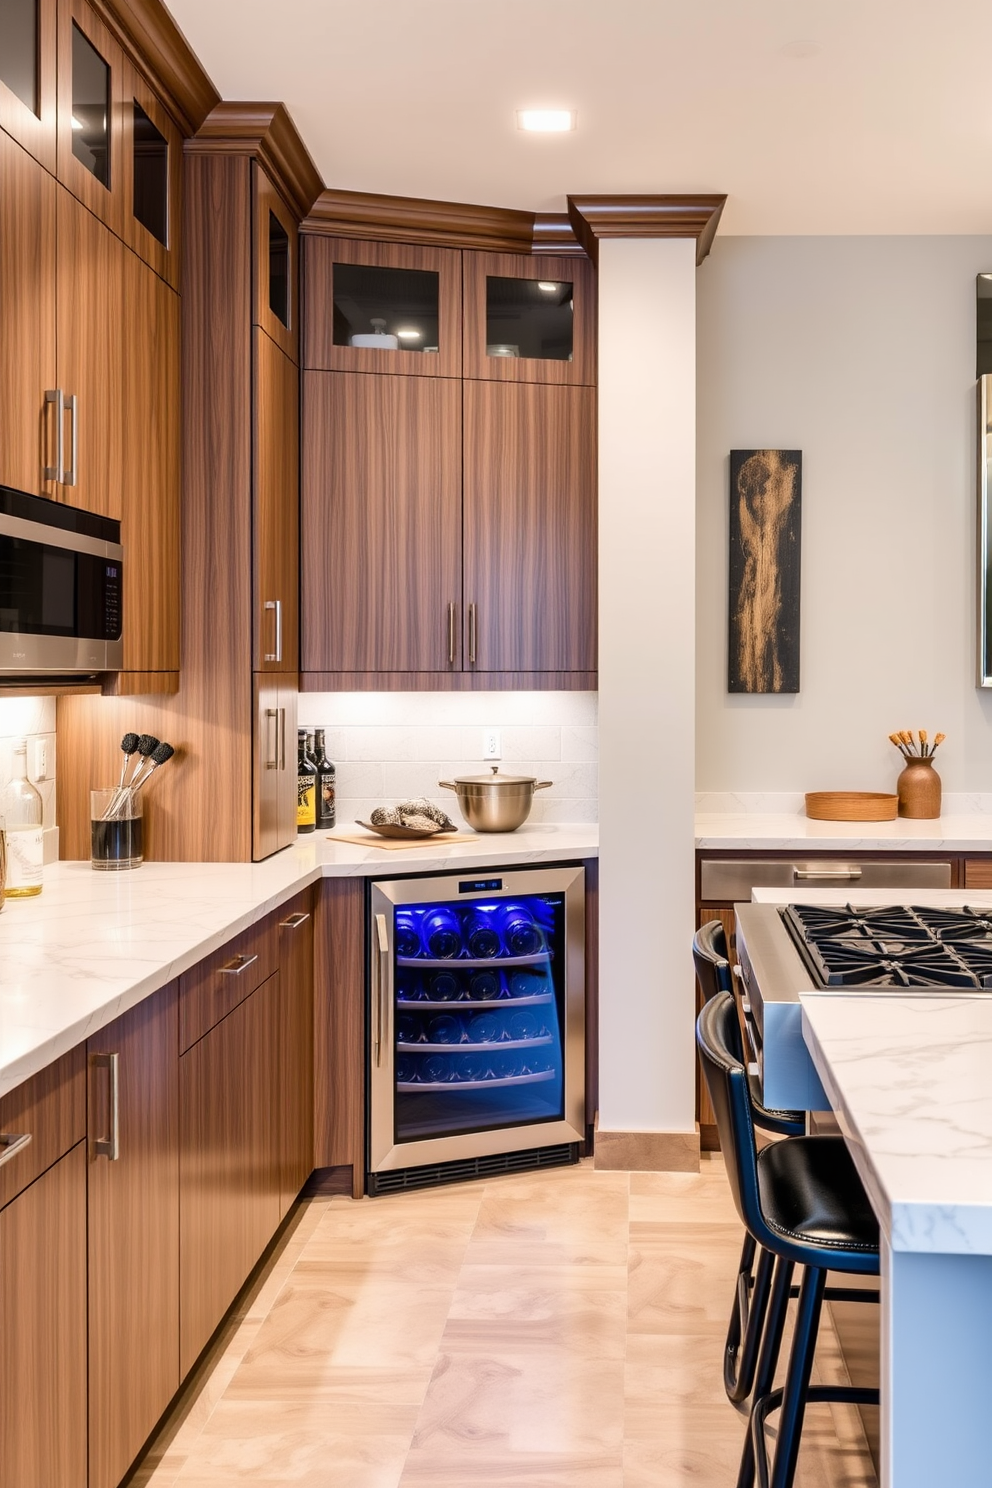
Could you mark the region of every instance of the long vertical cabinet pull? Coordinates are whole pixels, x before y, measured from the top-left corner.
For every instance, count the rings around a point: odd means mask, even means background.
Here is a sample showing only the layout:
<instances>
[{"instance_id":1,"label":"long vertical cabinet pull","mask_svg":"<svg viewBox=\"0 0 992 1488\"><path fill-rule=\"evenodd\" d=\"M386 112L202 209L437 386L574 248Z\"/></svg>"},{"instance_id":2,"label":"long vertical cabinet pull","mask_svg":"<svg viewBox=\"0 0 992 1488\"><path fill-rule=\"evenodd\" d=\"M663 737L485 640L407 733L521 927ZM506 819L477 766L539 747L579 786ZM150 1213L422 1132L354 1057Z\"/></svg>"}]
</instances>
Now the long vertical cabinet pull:
<instances>
[{"instance_id":1,"label":"long vertical cabinet pull","mask_svg":"<svg viewBox=\"0 0 992 1488\"><path fill-rule=\"evenodd\" d=\"M468 658L471 665L476 662L477 639L477 608L474 602L468 606L468 630L469 640L468 644L469 654Z\"/></svg>"},{"instance_id":2,"label":"long vertical cabinet pull","mask_svg":"<svg viewBox=\"0 0 992 1488\"><path fill-rule=\"evenodd\" d=\"M94 1066L107 1068L109 1072L109 1132L107 1138L99 1138L94 1141L94 1156L106 1156L111 1162L119 1159L119 1054L115 1052L103 1054L93 1054L92 1059Z\"/></svg>"},{"instance_id":3,"label":"long vertical cabinet pull","mask_svg":"<svg viewBox=\"0 0 992 1488\"><path fill-rule=\"evenodd\" d=\"M265 601L263 607L266 612L274 612L274 652L265 653L264 658L266 662L282 663L283 657L283 634L282 603L280 599Z\"/></svg>"},{"instance_id":4,"label":"long vertical cabinet pull","mask_svg":"<svg viewBox=\"0 0 992 1488\"><path fill-rule=\"evenodd\" d=\"M447 607L448 629L448 658L449 664L453 665L456 658L456 606L454 601L449 601Z\"/></svg>"},{"instance_id":5,"label":"long vertical cabinet pull","mask_svg":"<svg viewBox=\"0 0 992 1488\"><path fill-rule=\"evenodd\" d=\"M74 488L77 484L78 470L78 399L76 394L71 394L66 400L71 420L71 436L70 440L71 456L71 467L64 471L63 484Z\"/></svg>"},{"instance_id":6,"label":"long vertical cabinet pull","mask_svg":"<svg viewBox=\"0 0 992 1488\"><path fill-rule=\"evenodd\" d=\"M285 707L281 707L277 710L279 715L279 726L278 767L281 771L285 771L286 767L286 711Z\"/></svg>"},{"instance_id":7,"label":"long vertical cabinet pull","mask_svg":"<svg viewBox=\"0 0 992 1488\"><path fill-rule=\"evenodd\" d=\"M386 998L388 987L389 945L385 914L377 914L375 918L378 946L377 966L378 966L376 1009L375 1060L377 1068L382 1066L383 1043L388 1035L389 1020L386 1005Z\"/></svg>"},{"instance_id":8,"label":"long vertical cabinet pull","mask_svg":"<svg viewBox=\"0 0 992 1488\"><path fill-rule=\"evenodd\" d=\"M56 462L54 466L45 466L44 471L44 480L62 483L64 476L64 394L61 388L45 390L45 404L55 404L56 436Z\"/></svg>"},{"instance_id":9,"label":"long vertical cabinet pull","mask_svg":"<svg viewBox=\"0 0 992 1488\"><path fill-rule=\"evenodd\" d=\"M266 750L264 762L264 770L280 769L279 720L280 709L268 708L263 711L266 722ZM273 725L272 734L272 755L269 754L269 730L268 726L270 721Z\"/></svg>"}]
</instances>

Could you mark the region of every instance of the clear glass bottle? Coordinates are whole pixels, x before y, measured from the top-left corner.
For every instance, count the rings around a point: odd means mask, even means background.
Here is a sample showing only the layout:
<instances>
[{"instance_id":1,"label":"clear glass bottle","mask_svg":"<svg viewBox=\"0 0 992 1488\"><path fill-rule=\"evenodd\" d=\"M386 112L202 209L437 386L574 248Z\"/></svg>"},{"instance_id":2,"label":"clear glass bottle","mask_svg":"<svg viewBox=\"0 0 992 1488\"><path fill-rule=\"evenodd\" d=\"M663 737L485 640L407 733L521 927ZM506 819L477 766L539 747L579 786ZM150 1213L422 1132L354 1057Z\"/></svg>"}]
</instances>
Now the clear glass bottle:
<instances>
[{"instance_id":1,"label":"clear glass bottle","mask_svg":"<svg viewBox=\"0 0 992 1488\"><path fill-rule=\"evenodd\" d=\"M4 896L10 898L19 898L37 895L42 891L43 839L43 805L40 793L27 778L27 743L22 739L15 746L13 756L13 776L3 795L2 808L7 849L7 872Z\"/></svg>"}]
</instances>

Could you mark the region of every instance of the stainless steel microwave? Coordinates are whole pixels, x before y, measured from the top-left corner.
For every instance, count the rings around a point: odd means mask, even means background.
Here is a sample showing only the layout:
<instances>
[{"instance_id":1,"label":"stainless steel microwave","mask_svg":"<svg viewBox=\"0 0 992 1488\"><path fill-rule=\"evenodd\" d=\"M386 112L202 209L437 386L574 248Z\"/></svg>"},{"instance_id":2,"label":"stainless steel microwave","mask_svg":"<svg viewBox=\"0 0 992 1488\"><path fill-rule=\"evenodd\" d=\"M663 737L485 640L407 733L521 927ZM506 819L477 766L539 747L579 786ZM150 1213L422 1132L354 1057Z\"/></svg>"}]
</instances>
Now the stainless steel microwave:
<instances>
[{"instance_id":1,"label":"stainless steel microwave","mask_svg":"<svg viewBox=\"0 0 992 1488\"><path fill-rule=\"evenodd\" d=\"M123 548L120 543L120 524L111 519L0 486L0 677L89 675L123 666L122 619Z\"/></svg>"}]
</instances>

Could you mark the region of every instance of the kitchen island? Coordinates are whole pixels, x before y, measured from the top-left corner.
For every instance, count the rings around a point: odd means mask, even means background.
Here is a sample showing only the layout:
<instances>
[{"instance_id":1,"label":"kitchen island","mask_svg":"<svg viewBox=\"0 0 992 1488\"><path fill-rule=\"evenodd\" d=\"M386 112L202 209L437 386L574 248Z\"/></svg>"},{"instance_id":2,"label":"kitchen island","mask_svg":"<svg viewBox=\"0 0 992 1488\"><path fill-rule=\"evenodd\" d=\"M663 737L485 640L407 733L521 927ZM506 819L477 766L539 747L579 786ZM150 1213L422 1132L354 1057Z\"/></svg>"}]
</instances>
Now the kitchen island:
<instances>
[{"instance_id":1,"label":"kitchen island","mask_svg":"<svg viewBox=\"0 0 992 1488\"><path fill-rule=\"evenodd\" d=\"M0 1096L10 1091L318 880L448 871L454 866L518 865L593 858L598 854L597 826L532 823L509 833L480 834L475 841L389 851L337 841L334 834L316 834L260 863L145 863L139 869L115 874L94 872L88 862L63 862L46 867L43 893L34 899L8 900L0 917ZM337 828L338 833L362 831L354 823Z\"/></svg>"}]
</instances>

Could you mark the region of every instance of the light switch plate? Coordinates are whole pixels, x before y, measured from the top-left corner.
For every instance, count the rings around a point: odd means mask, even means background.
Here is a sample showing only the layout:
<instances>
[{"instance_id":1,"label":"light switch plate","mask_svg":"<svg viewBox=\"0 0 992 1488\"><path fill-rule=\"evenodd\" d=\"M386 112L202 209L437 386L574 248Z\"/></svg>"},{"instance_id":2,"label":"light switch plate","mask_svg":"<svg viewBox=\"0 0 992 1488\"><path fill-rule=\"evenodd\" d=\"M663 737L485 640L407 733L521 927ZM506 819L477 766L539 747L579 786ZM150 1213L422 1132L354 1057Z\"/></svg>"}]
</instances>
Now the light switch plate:
<instances>
[{"instance_id":1,"label":"light switch plate","mask_svg":"<svg viewBox=\"0 0 992 1488\"><path fill-rule=\"evenodd\" d=\"M497 760L501 758L501 740L500 731L495 728L485 728L483 732L483 746L482 759Z\"/></svg>"}]
</instances>

